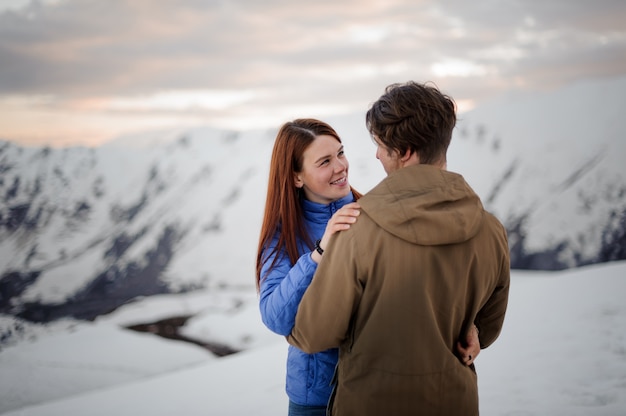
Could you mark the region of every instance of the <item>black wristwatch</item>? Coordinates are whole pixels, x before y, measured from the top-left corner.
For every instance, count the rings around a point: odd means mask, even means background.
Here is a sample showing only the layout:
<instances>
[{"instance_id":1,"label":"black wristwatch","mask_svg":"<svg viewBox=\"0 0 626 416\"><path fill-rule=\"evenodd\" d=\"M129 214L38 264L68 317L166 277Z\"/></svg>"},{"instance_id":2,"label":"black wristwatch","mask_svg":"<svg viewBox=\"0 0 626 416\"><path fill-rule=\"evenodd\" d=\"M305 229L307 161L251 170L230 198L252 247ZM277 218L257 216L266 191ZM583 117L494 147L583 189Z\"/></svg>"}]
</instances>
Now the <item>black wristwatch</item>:
<instances>
[{"instance_id":1,"label":"black wristwatch","mask_svg":"<svg viewBox=\"0 0 626 416\"><path fill-rule=\"evenodd\" d=\"M315 243L314 249L321 255L323 255L324 251L321 247L320 244L321 240L319 238Z\"/></svg>"}]
</instances>

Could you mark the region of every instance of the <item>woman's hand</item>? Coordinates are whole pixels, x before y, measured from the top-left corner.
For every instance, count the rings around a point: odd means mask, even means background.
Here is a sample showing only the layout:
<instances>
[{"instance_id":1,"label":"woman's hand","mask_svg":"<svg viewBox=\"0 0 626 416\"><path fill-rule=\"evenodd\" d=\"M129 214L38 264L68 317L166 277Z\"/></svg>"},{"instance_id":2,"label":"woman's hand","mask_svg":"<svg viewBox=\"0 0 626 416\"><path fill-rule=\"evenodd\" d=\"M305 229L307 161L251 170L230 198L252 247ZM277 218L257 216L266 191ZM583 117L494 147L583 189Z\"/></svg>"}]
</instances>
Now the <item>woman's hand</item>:
<instances>
[{"instance_id":1,"label":"woman's hand","mask_svg":"<svg viewBox=\"0 0 626 416\"><path fill-rule=\"evenodd\" d=\"M350 226L356 222L357 218L360 214L360 206L356 201L345 205L336 212L333 215L327 224L325 231L320 242L320 246L323 250L327 245L329 240L332 235L339 231L350 229ZM312 254L312 258L317 264L321 260L321 256L315 249Z\"/></svg>"},{"instance_id":2,"label":"woman's hand","mask_svg":"<svg viewBox=\"0 0 626 416\"><path fill-rule=\"evenodd\" d=\"M465 342L457 341L457 354L462 363L468 366L472 364L480 352L481 348L480 347L479 333L477 328L474 324L467 334Z\"/></svg>"}]
</instances>

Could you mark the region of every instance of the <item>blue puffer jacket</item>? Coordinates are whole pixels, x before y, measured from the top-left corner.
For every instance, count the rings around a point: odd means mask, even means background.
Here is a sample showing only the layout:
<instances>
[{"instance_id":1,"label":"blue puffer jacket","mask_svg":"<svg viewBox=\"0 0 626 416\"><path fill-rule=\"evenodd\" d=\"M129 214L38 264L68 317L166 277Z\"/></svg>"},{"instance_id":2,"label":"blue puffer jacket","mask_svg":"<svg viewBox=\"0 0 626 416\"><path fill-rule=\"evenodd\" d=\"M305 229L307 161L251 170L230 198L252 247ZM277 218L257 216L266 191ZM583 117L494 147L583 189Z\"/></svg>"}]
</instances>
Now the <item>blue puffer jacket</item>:
<instances>
[{"instance_id":1,"label":"blue puffer jacket","mask_svg":"<svg viewBox=\"0 0 626 416\"><path fill-rule=\"evenodd\" d=\"M295 265L291 263L286 253L280 253L275 267L268 273L273 257L266 260L261 271L260 296L260 309L262 320L269 329L280 335L287 336L294 325L297 308L304 293L313 278L317 265L311 258L311 250L299 241L300 256ZM299 405L326 406L332 391L331 380L338 358L338 349L332 349L313 354L307 354L289 345L287 363L286 393L291 401ZM306 226L313 242L322 237L328 221L336 211L346 204L354 201L354 195L349 195L328 205L323 205L306 200L302 200ZM277 236L272 240L272 245L276 244Z\"/></svg>"}]
</instances>

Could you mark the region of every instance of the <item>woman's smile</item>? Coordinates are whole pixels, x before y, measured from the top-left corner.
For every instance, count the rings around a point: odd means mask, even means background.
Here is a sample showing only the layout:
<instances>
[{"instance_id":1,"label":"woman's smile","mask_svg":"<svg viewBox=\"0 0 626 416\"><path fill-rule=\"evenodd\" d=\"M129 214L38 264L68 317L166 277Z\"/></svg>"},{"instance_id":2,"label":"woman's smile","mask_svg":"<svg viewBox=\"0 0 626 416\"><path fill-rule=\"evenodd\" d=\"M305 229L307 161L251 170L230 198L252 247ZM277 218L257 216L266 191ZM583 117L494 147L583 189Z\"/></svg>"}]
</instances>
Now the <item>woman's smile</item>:
<instances>
[{"instance_id":1,"label":"woman's smile","mask_svg":"<svg viewBox=\"0 0 626 416\"><path fill-rule=\"evenodd\" d=\"M344 186L348 183L347 180L347 176L345 176L343 177L338 179L332 182L331 181L331 185Z\"/></svg>"}]
</instances>

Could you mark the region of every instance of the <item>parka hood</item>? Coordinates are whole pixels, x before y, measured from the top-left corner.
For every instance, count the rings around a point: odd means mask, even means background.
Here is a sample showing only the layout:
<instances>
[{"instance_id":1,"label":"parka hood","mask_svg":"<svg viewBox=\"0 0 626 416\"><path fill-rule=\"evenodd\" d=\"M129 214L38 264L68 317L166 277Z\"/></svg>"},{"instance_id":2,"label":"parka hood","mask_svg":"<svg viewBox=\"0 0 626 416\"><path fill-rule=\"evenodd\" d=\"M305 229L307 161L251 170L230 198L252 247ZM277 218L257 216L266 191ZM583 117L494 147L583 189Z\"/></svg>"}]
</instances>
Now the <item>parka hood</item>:
<instances>
[{"instance_id":1,"label":"parka hood","mask_svg":"<svg viewBox=\"0 0 626 416\"><path fill-rule=\"evenodd\" d=\"M416 165L402 168L390 174L358 201L364 211L379 226L390 233L413 244L424 245L443 245L464 242L476 235L483 219L483 207L479 198L460 175L429 165Z\"/></svg>"}]
</instances>

